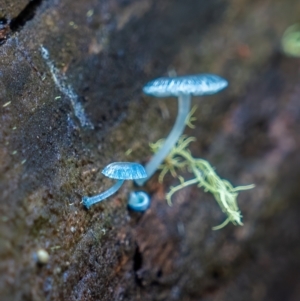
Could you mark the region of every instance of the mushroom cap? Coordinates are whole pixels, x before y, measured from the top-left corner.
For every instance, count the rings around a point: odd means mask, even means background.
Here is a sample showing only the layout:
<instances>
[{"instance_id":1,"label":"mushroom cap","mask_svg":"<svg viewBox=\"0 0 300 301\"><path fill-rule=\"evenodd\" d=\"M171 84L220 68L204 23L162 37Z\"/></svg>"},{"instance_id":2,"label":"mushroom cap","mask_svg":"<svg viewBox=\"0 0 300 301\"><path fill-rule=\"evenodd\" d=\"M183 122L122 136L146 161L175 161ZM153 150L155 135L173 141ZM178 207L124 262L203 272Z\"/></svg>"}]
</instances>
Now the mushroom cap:
<instances>
[{"instance_id":1,"label":"mushroom cap","mask_svg":"<svg viewBox=\"0 0 300 301\"><path fill-rule=\"evenodd\" d=\"M149 208L151 200L150 201L150 197L146 192L142 191L134 191L136 192L131 192L130 195L128 203L128 207L134 211L143 212Z\"/></svg>"},{"instance_id":2,"label":"mushroom cap","mask_svg":"<svg viewBox=\"0 0 300 301\"><path fill-rule=\"evenodd\" d=\"M105 167L102 171L103 172L101 173L110 178L121 180L129 180L146 178L147 174L143 166L140 164L133 162L114 162Z\"/></svg>"},{"instance_id":3,"label":"mushroom cap","mask_svg":"<svg viewBox=\"0 0 300 301\"><path fill-rule=\"evenodd\" d=\"M178 96L186 94L198 96L201 95L214 94L227 87L228 83L225 79L219 76L212 74L200 74L196 75L192 75L175 77L162 77L149 82L143 87L143 91L145 94L157 97L161 97Z\"/></svg>"}]
</instances>

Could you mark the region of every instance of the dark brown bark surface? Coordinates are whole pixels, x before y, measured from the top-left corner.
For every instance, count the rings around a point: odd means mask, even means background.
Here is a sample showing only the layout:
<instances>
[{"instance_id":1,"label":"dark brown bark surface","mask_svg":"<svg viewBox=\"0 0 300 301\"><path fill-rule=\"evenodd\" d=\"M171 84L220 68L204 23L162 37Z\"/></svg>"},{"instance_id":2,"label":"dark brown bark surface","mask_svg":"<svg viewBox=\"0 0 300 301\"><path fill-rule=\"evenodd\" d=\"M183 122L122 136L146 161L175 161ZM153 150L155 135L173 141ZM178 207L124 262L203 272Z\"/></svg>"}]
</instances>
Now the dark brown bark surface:
<instances>
[{"instance_id":1,"label":"dark brown bark surface","mask_svg":"<svg viewBox=\"0 0 300 301\"><path fill-rule=\"evenodd\" d=\"M0 278L0 301L39 300L179 300L183 301L300 300L299 186L300 178L300 59L287 57L280 51L280 39L285 29L299 19L300 1L206 0L82 0L0 1ZM93 195L109 187L112 181L103 177L100 171L109 163L115 161L130 161L145 162L152 156L148 144L166 136L176 117L176 102L172 99L159 100L142 95L142 86L150 79L168 74L174 68L178 74L217 73L228 79L229 89L219 94L192 100L198 104L196 127L185 132L198 140L190 145L193 156L208 159L220 175L236 185L256 183L255 189L240 193L238 200L243 214L244 227L228 226L218 231L212 231L212 227L222 222L224 217L212 196L193 186L183 189L174 196L172 207L168 206L164 197L170 186L178 182L168 175L163 184L159 184L156 175L145 187L152 197L151 208L143 214L127 211L127 196L133 185L129 182L114 196L86 211L80 202L83 195ZM39 249L45 249L50 255L47 265L37 265L35 255Z\"/></svg>"}]
</instances>

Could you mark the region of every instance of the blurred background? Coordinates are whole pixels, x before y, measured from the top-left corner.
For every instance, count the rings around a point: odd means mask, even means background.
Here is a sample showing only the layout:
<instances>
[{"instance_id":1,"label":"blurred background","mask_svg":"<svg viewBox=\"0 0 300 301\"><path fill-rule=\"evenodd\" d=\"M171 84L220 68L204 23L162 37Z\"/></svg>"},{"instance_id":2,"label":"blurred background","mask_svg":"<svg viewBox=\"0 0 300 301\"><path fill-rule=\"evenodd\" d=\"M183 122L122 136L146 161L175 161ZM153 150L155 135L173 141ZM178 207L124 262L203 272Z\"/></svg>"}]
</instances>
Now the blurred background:
<instances>
[{"instance_id":1,"label":"blurred background","mask_svg":"<svg viewBox=\"0 0 300 301\"><path fill-rule=\"evenodd\" d=\"M299 201L300 165L300 2L295 0L163 0L54 0L10 1L0 0L0 294L0 300L94 300L269 301L300 301L300 205ZM142 94L142 86L151 79L172 74L182 75L199 73L214 73L228 79L229 87L215 96L193 97L193 104L198 106L194 129L186 129L185 134L197 138L189 147L194 157L208 160L222 178L229 180L235 186L255 183L255 189L240 192L237 200L243 216L243 226L228 225L221 230L213 231L212 227L221 223L225 218L212 195L195 186L186 187L173 196L173 206L166 205L165 194L179 181L168 174L161 185L156 174L143 189L151 194L151 206L144 214L127 210L127 195L135 187L129 182L114 196L86 211L80 202L83 195L94 195L111 186L113 181L102 176L101 170L112 161L135 161L144 164L152 155L148 145L169 134L177 113L177 100L169 98L159 100ZM192 178L190 173L183 171L179 174L187 179Z\"/></svg>"}]
</instances>

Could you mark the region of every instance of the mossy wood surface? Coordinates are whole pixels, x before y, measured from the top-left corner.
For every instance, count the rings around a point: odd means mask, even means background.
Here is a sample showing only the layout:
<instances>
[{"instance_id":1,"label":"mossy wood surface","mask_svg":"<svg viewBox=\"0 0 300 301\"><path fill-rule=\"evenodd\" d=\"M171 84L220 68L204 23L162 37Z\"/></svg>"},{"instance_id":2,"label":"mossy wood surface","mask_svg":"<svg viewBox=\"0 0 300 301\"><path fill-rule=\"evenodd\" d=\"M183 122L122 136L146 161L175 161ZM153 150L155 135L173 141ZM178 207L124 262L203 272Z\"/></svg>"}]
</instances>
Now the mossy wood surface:
<instances>
[{"instance_id":1,"label":"mossy wood surface","mask_svg":"<svg viewBox=\"0 0 300 301\"><path fill-rule=\"evenodd\" d=\"M0 0L0 297L0 301L47 300L122 300L239 301L243 300L266 301L299 300L300 258L300 205L299 201L300 189L300 59L286 57L280 50L280 40L285 28L299 21L300 4L299 0L223 0L127 0L54 0L12 1ZM160 100L142 95L142 86L149 80L175 70L179 75L206 72L219 74L229 81L229 87L218 95L193 98L193 104L198 104L196 128L186 130L185 134L196 137L197 141L190 145L194 157L208 159L220 176L232 182L234 186L255 183L254 189L240 193L238 201L243 217L244 227L229 225L217 232L210 229L225 219L213 197L195 186L190 186L173 195L173 207L167 205L165 193L179 182L168 174L160 185L156 176L144 187L152 196L151 208L144 214L127 211L126 198L133 185L128 181L117 194L87 211L80 203L83 195L95 195L112 185L112 180L105 178L100 172L107 164L116 161L146 162L151 155L149 144L167 136L176 117L176 99ZM41 249L48 251L49 259L43 266L36 263L36 252Z\"/></svg>"}]
</instances>

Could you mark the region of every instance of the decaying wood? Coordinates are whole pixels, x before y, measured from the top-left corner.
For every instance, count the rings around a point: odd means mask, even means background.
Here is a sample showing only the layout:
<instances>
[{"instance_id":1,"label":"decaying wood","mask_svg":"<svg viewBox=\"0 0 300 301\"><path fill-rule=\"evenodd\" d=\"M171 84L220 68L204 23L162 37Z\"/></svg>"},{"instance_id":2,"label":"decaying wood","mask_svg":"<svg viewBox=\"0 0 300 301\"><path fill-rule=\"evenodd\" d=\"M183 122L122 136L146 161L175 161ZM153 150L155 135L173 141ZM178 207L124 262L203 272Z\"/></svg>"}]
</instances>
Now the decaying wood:
<instances>
[{"instance_id":1,"label":"decaying wood","mask_svg":"<svg viewBox=\"0 0 300 301\"><path fill-rule=\"evenodd\" d=\"M144 300L207 300L299 300L299 201L299 133L300 107L299 60L286 57L279 51L280 38L285 28L297 20L300 12L299 0L273 1L165 0L89 0L0 1L0 288L0 300ZM86 211L80 202L83 195L93 195L112 184L99 173L103 167L112 161L130 161L145 162L151 155L148 144L164 137L169 132L176 115L176 102L172 99L163 100L164 106L156 99L143 96L140 88L150 79L167 74L173 70L180 74L207 72L220 74L229 80L229 88L218 95L195 100L199 105L195 130L187 130L187 134L198 138L190 149L195 156L207 159L216 167L219 174L237 185L256 183L255 189L240 194L239 203L244 216L244 227L229 226L219 231L211 231L212 227L223 221L224 217L213 198L193 185L177 193L171 208L165 203L165 192L177 181L170 176L160 185L155 177L144 187L152 196L151 208L144 214L127 211L126 198L133 185L128 182L116 196ZM47 262L38 264L36 254L41 249L50 254Z\"/></svg>"}]
</instances>

